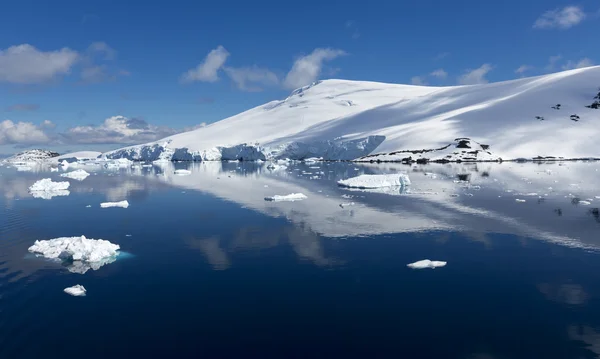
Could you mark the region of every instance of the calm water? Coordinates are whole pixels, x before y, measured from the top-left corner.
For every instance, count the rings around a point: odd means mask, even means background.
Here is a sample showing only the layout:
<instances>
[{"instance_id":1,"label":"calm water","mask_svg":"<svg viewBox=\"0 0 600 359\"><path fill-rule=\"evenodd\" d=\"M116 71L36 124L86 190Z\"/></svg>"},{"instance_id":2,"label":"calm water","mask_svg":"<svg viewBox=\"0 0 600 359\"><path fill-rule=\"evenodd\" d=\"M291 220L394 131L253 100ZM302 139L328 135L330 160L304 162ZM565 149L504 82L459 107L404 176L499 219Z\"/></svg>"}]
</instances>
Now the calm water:
<instances>
[{"instance_id":1,"label":"calm water","mask_svg":"<svg viewBox=\"0 0 600 359\"><path fill-rule=\"evenodd\" d=\"M59 173L39 171L17 172L15 168L0 168L0 358L151 358L461 358L472 359L541 358L596 358L600 356L600 272L599 163L438 165L427 166L326 164L299 164L274 172L259 164L213 163L112 169L83 167L93 175L81 182L71 180L70 194L46 200L32 197L26 189L36 180L49 177L60 181ZM83 275L69 272L65 266L29 255L26 250L35 240L80 235L117 242L129 255ZM414 185L381 193L338 189L335 181L364 173L390 173L407 170ZM448 261L447 267L431 270L411 270L405 265L425 258ZM309 199L292 203L266 202L264 196L303 192ZM89 291L85 297L69 297L62 290L79 283ZM128 200L131 207L100 209L100 202ZM189 168L191 176L173 176L174 168Z\"/></svg>"}]
</instances>

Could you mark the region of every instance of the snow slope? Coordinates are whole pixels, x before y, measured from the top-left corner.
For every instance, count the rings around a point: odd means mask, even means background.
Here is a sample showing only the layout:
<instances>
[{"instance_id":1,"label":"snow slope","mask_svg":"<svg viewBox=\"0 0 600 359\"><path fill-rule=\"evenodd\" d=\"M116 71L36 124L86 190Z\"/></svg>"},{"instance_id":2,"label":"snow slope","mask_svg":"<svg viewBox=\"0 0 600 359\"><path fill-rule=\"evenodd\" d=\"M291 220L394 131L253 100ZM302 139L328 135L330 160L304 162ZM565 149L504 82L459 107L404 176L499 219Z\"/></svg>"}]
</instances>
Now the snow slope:
<instances>
[{"instance_id":1,"label":"snow slope","mask_svg":"<svg viewBox=\"0 0 600 359\"><path fill-rule=\"evenodd\" d=\"M153 143L129 147L103 154L108 158L128 158L134 160L250 160L278 158L300 159L319 157L328 160L350 160L376 154L380 157L362 158L369 161L410 161L423 160L471 161L544 157L550 156L567 158L600 157L600 109L585 107L593 104L600 82L600 67L590 67L536 77L482 85L446 87L428 87L339 80L324 80L297 90L284 100L271 102L199 129L174 135ZM414 151L407 155L396 151Z\"/></svg>"}]
</instances>

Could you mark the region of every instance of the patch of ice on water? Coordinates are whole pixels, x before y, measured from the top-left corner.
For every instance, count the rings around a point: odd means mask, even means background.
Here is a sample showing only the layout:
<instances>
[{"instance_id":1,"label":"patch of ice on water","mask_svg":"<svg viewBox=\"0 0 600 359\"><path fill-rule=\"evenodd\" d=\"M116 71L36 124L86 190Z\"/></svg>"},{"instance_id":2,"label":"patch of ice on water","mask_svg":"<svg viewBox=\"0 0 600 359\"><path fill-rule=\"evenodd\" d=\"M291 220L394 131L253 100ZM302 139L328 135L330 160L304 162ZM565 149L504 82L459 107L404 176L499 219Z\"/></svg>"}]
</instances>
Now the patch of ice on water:
<instances>
[{"instance_id":1,"label":"patch of ice on water","mask_svg":"<svg viewBox=\"0 0 600 359\"><path fill-rule=\"evenodd\" d=\"M362 175L344 180L341 180L337 182L339 186L350 188L368 189L377 188L388 187L407 186L411 184L409 177L409 175L399 173L397 174L369 175Z\"/></svg>"},{"instance_id":2,"label":"patch of ice on water","mask_svg":"<svg viewBox=\"0 0 600 359\"><path fill-rule=\"evenodd\" d=\"M433 269L446 266L447 262L443 261L433 261L426 259L422 260L406 265L410 268L415 269L425 269L429 268Z\"/></svg>"},{"instance_id":3,"label":"patch of ice on water","mask_svg":"<svg viewBox=\"0 0 600 359\"><path fill-rule=\"evenodd\" d=\"M75 296L85 296L86 294L86 289L81 285L74 285L76 286L69 287L64 289L64 292L70 295Z\"/></svg>"},{"instance_id":4,"label":"patch of ice on water","mask_svg":"<svg viewBox=\"0 0 600 359\"><path fill-rule=\"evenodd\" d=\"M51 167L50 170L52 172L57 172L60 170L56 167Z\"/></svg>"},{"instance_id":5,"label":"patch of ice on water","mask_svg":"<svg viewBox=\"0 0 600 359\"><path fill-rule=\"evenodd\" d=\"M591 205L591 202L589 201L582 200L578 202L578 204L585 205Z\"/></svg>"},{"instance_id":6,"label":"patch of ice on water","mask_svg":"<svg viewBox=\"0 0 600 359\"><path fill-rule=\"evenodd\" d=\"M290 201L290 202L302 200L307 199L307 198L308 197L301 193L291 193L293 194L285 195L276 195L269 197L265 197L265 201L273 201L277 202L284 201Z\"/></svg>"},{"instance_id":7,"label":"patch of ice on water","mask_svg":"<svg viewBox=\"0 0 600 359\"><path fill-rule=\"evenodd\" d=\"M114 262L119 252L120 246L112 243L106 240L96 239L88 239L84 236L78 237L63 237L47 240L37 240L27 251L49 259L71 262L67 269L71 272L83 274L90 269L96 270L106 264Z\"/></svg>"},{"instance_id":8,"label":"patch of ice on water","mask_svg":"<svg viewBox=\"0 0 600 359\"><path fill-rule=\"evenodd\" d=\"M127 200L122 200L124 201L114 202L109 202L101 203L100 206L102 208L110 208L114 207L127 208L129 207L129 204Z\"/></svg>"},{"instance_id":9,"label":"patch of ice on water","mask_svg":"<svg viewBox=\"0 0 600 359\"><path fill-rule=\"evenodd\" d=\"M65 173L60 174L61 177L69 178L75 180L82 181L87 178L90 174L86 171L82 169L77 169L77 170Z\"/></svg>"},{"instance_id":10,"label":"patch of ice on water","mask_svg":"<svg viewBox=\"0 0 600 359\"><path fill-rule=\"evenodd\" d=\"M523 199L515 199L515 201L520 203L524 203L527 201Z\"/></svg>"},{"instance_id":11,"label":"patch of ice on water","mask_svg":"<svg viewBox=\"0 0 600 359\"><path fill-rule=\"evenodd\" d=\"M186 175L190 175L192 172L188 170L182 169L177 169L179 170L175 170L174 173L175 175L179 175L183 176Z\"/></svg>"}]
</instances>

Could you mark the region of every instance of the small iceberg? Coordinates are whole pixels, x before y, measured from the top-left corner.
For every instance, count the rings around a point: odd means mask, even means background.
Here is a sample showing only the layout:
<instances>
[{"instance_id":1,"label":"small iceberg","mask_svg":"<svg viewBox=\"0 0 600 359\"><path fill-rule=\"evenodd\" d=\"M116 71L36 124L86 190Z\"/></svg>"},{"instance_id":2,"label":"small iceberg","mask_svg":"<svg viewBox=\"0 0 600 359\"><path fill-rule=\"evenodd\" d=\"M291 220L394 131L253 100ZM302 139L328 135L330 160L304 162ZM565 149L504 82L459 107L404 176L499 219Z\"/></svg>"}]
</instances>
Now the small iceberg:
<instances>
[{"instance_id":1,"label":"small iceberg","mask_svg":"<svg viewBox=\"0 0 600 359\"><path fill-rule=\"evenodd\" d=\"M84 236L78 237L62 237L49 240L38 240L27 250L34 254L48 259L57 260L68 263L67 267L70 272L83 274L90 269L97 270L104 265L115 261L119 253L120 246L112 243L106 240L96 239L89 239Z\"/></svg>"},{"instance_id":2,"label":"small iceberg","mask_svg":"<svg viewBox=\"0 0 600 359\"><path fill-rule=\"evenodd\" d=\"M58 167L51 167L50 170L50 172L57 172L59 171Z\"/></svg>"},{"instance_id":3,"label":"small iceberg","mask_svg":"<svg viewBox=\"0 0 600 359\"><path fill-rule=\"evenodd\" d=\"M56 196L67 196L71 193L68 190L70 183L65 181L66 182L53 182L50 178L46 178L36 182L31 186L29 187L29 191L34 198L49 199Z\"/></svg>"},{"instance_id":4,"label":"small iceberg","mask_svg":"<svg viewBox=\"0 0 600 359\"><path fill-rule=\"evenodd\" d=\"M409 186L411 183L408 175L399 173L399 174L368 175L361 175L344 180L341 180L337 182L339 186L350 188L367 189L371 189L389 187Z\"/></svg>"},{"instance_id":5,"label":"small iceberg","mask_svg":"<svg viewBox=\"0 0 600 359\"><path fill-rule=\"evenodd\" d=\"M122 200L124 201L116 202L109 202L101 203L100 206L102 208L110 208L114 207L127 208L129 207L129 204L127 200Z\"/></svg>"},{"instance_id":6,"label":"small iceberg","mask_svg":"<svg viewBox=\"0 0 600 359\"><path fill-rule=\"evenodd\" d=\"M177 169L179 170L175 170L174 173L176 175L184 176L186 175L190 175L192 172L188 170L182 169Z\"/></svg>"},{"instance_id":7,"label":"small iceberg","mask_svg":"<svg viewBox=\"0 0 600 359\"><path fill-rule=\"evenodd\" d=\"M70 295L75 296L85 296L86 294L86 289L81 285L74 285L76 286L69 287L64 289L64 292Z\"/></svg>"},{"instance_id":8,"label":"small iceberg","mask_svg":"<svg viewBox=\"0 0 600 359\"><path fill-rule=\"evenodd\" d=\"M303 200L308 198L307 196L301 193L291 193L293 194L285 195L276 195L269 197L265 197L265 201L273 201L275 202L288 201L290 202Z\"/></svg>"},{"instance_id":9,"label":"small iceberg","mask_svg":"<svg viewBox=\"0 0 600 359\"><path fill-rule=\"evenodd\" d=\"M75 180L82 181L87 178L90 174L86 171L82 169L78 169L78 170L60 174L61 177L69 178Z\"/></svg>"},{"instance_id":10,"label":"small iceberg","mask_svg":"<svg viewBox=\"0 0 600 359\"><path fill-rule=\"evenodd\" d=\"M427 260L422 260L406 265L410 268L415 269L425 269L429 268L433 269L446 266L447 262L443 261L433 261L426 259Z\"/></svg>"},{"instance_id":11,"label":"small iceberg","mask_svg":"<svg viewBox=\"0 0 600 359\"><path fill-rule=\"evenodd\" d=\"M527 201L523 199L515 199L516 202L520 203L524 203Z\"/></svg>"}]
</instances>

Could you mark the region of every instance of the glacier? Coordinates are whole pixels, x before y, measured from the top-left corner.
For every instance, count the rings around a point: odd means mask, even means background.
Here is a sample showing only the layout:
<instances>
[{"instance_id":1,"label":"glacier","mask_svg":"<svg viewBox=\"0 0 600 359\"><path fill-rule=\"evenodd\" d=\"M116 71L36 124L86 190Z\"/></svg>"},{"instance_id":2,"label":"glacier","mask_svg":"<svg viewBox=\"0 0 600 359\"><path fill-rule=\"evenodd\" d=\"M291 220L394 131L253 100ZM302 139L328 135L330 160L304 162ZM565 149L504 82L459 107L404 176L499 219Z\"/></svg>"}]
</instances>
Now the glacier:
<instances>
[{"instance_id":1,"label":"glacier","mask_svg":"<svg viewBox=\"0 0 600 359\"><path fill-rule=\"evenodd\" d=\"M600 143L596 140L600 134L600 109L593 105L600 83L600 66L595 66L534 77L480 85L433 87L341 80L322 80L294 91L285 99L268 103L198 129L173 135L159 141L124 148L104 153L100 156L107 160L123 158L135 161L266 161L279 159L378 162L480 162L484 161L577 159L600 158Z\"/></svg>"}]
</instances>

